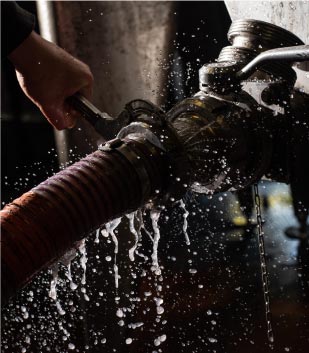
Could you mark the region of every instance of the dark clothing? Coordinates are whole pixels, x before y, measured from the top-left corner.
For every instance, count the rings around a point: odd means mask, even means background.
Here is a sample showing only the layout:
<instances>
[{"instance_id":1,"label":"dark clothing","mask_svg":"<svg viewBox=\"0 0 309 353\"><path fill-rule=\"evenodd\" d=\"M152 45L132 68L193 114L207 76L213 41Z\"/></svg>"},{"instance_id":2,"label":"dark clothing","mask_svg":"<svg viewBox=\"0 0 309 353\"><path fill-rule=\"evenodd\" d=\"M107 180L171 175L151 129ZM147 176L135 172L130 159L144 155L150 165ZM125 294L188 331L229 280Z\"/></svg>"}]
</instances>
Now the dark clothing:
<instances>
[{"instance_id":1,"label":"dark clothing","mask_svg":"<svg viewBox=\"0 0 309 353\"><path fill-rule=\"evenodd\" d=\"M3 58L7 56L25 40L29 36L32 31L34 27L35 21L34 15L33 15L20 7L13 1L1 1L1 55Z\"/></svg>"}]
</instances>

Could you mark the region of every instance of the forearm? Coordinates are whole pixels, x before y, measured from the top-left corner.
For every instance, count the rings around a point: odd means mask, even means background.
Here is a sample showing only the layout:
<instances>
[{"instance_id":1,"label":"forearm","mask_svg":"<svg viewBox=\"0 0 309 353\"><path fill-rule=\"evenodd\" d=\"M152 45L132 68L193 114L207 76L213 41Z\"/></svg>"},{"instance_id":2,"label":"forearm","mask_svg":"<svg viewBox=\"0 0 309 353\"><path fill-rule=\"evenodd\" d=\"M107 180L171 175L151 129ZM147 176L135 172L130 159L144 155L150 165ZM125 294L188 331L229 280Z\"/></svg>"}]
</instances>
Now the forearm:
<instances>
[{"instance_id":1,"label":"forearm","mask_svg":"<svg viewBox=\"0 0 309 353\"><path fill-rule=\"evenodd\" d=\"M13 21L17 26L16 28L6 21L6 25L10 27L10 31L15 31L13 43L7 41L8 57L15 67L18 81L23 91L41 111L52 125L58 129L70 128L75 125L76 118L80 115L67 103L67 99L78 91L89 99L92 93L93 77L89 67L56 45L44 39L32 30L29 14L21 9L17 10L16 4L12 4L16 7L8 9L17 17ZM20 10L25 17L24 20L18 19ZM21 36L20 27L24 30ZM11 35L8 31L7 38Z\"/></svg>"},{"instance_id":2,"label":"forearm","mask_svg":"<svg viewBox=\"0 0 309 353\"><path fill-rule=\"evenodd\" d=\"M1 45L2 53L2 57L6 57L26 39L30 34L34 28L35 20L34 16L20 7L13 1L1 1L1 37L2 41Z\"/></svg>"},{"instance_id":3,"label":"forearm","mask_svg":"<svg viewBox=\"0 0 309 353\"><path fill-rule=\"evenodd\" d=\"M43 39L39 35L32 31L25 40L8 55L9 60L12 62L16 70L25 74L33 72L34 66L40 65L44 62L44 58L42 55L40 48L40 43Z\"/></svg>"},{"instance_id":4,"label":"forearm","mask_svg":"<svg viewBox=\"0 0 309 353\"><path fill-rule=\"evenodd\" d=\"M40 80L49 73L51 57L51 51L56 61L57 55L61 55L62 51L59 47L45 40L40 36L36 32L32 31L25 40L8 55L9 59L15 67L16 71L22 73L23 76L31 75L34 80Z\"/></svg>"}]
</instances>

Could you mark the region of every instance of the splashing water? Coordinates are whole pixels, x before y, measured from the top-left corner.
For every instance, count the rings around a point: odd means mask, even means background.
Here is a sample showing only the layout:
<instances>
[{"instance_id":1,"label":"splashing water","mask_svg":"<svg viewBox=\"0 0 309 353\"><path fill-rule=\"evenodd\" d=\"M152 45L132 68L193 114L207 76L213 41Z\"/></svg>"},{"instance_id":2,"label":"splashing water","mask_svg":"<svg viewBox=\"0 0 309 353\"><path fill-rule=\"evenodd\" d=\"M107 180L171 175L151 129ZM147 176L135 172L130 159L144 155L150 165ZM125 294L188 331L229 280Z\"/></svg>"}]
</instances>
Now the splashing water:
<instances>
[{"instance_id":1,"label":"splashing water","mask_svg":"<svg viewBox=\"0 0 309 353\"><path fill-rule=\"evenodd\" d=\"M68 278L70 285L70 289L74 291L75 290L77 289L78 285L74 283L72 276L71 267L71 262L67 265L67 269L66 276Z\"/></svg>"},{"instance_id":2,"label":"splashing water","mask_svg":"<svg viewBox=\"0 0 309 353\"><path fill-rule=\"evenodd\" d=\"M126 216L129 220L129 227L130 231L134 236L134 244L129 250L129 257L131 261L134 261L135 259L135 253L139 239L139 235L136 229L135 230L134 222L136 213L134 212L131 213L126 215Z\"/></svg>"},{"instance_id":3,"label":"splashing water","mask_svg":"<svg viewBox=\"0 0 309 353\"><path fill-rule=\"evenodd\" d=\"M57 298L57 288L56 290L58 279L58 263L51 268L52 272L52 279L50 285L49 297L56 301Z\"/></svg>"},{"instance_id":4,"label":"splashing water","mask_svg":"<svg viewBox=\"0 0 309 353\"><path fill-rule=\"evenodd\" d=\"M20 307L22 314L22 315L24 319L28 319L29 318L29 314L26 307L25 306L21 306L21 309Z\"/></svg>"},{"instance_id":5,"label":"splashing water","mask_svg":"<svg viewBox=\"0 0 309 353\"><path fill-rule=\"evenodd\" d=\"M147 229L145 226L143 218L143 213L141 209L140 208L137 212L137 213L136 217L137 215L138 225L139 223L137 231L139 236L139 241L143 240L142 239L142 231L141 233L142 229L147 235L151 241L152 242L153 242L153 238L151 234Z\"/></svg>"},{"instance_id":6,"label":"splashing water","mask_svg":"<svg viewBox=\"0 0 309 353\"><path fill-rule=\"evenodd\" d=\"M111 235L113 241L115 246L114 251L114 264L113 269L114 267L115 285L116 289L118 289L119 282L119 278L117 262L118 246L118 240L114 232L120 223L121 221L121 217L116 219L115 219L110 222L106 223L106 225L105 225L107 233Z\"/></svg>"},{"instance_id":7,"label":"splashing water","mask_svg":"<svg viewBox=\"0 0 309 353\"><path fill-rule=\"evenodd\" d=\"M63 316L64 314L65 316L66 311L65 313L65 309L64 311L59 301L56 301L56 305L59 315Z\"/></svg>"},{"instance_id":8,"label":"splashing water","mask_svg":"<svg viewBox=\"0 0 309 353\"><path fill-rule=\"evenodd\" d=\"M262 282L263 292L265 307L265 311L267 330L267 336L270 344L271 346L274 342L274 337L271 320L270 300L269 289L269 280L266 261L265 250L264 238L263 237L264 233L262 232L258 237L259 250L260 258L260 263L262 278Z\"/></svg>"},{"instance_id":9,"label":"splashing water","mask_svg":"<svg viewBox=\"0 0 309 353\"><path fill-rule=\"evenodd\" d=\"M186 244L187 245L189 246L190 245L190 241L187 230L188 226L188 223L187 218L189 214L185 206L185 204L183 200L180 200L180 206L184 211L183 217L184 221L183 226L183 232L185 236Z\"/></svg>"},{"instance_id":10,"label":"splashing water","mask_svg":"<svg viewBox=\"0 0 309 353\"><path fill-rule=\"evenodd\" d=\"M137 220L138 224L137 231L138 237L138 241L141 241L142 239L142 232L141 232L144 227L145 229L143 219L143 213L141 209L138 209L135 214L135 216Z\"/></svg>"},{"instance_id":11,"label":"splashing water","mask_svg":"<svg viewBox=\"0 0 309 353\"><path fill-rule=\"evenodd\" d=\"M160 211L154 209L150 211L150 216L152 221L152 225L154 233L153 242L153 252L151 256L152 260L152 270L156 275L160 275L162 273L161 272L158 261L158 247L160 236L160 230L158 224L159 219L160 215Z\"/></svg>"},{"instance_id":12,"label":"splashing water","mask_svg":"<svg viewBox=\"0 0 309 353\"><path fill-rule=\"evenodd\" d=\"M85 285L86 283L86 271L87 257L86 246L85 239L83 239L79 247L79 252L81 253L80 264L83 271L81 282L82 285Z\"/></svg>"},{"instance_id":13,"label":"splashing water","mask_svg":"<svg viewBox=\"0 0 309 353\"><path fill-rule=\"evenodd\" d=\"M130 323L128 324L128 328L130 328L134 330L135 329L143 326L145 324L142 322L138 322L134 323Z\"/></svg>"},{"instance_id":14,"label":"splashing water","mask_svg":"<svg viewBox=\"0 0 309 353\"><path fill-rule=\"evenodd\" d=\"M81 255L80 260L80 265L83 271L81 282L81 283L83 286L81 289L81 291L84 295L84 299L87 301L89 301L89 297L86 292L86 288L84 287L86 283L86 273L87 267L86 265L88 260L87 258L86 243L85 239L83 239L80 244L79 249L79 251Z\"/></svg>"},{"instance_id":15,"label":"splashing water","mask_svg":"<svg viewBox=\"0 0 309 353\"><path fill-rule=\"evenodd\" d=\"M97 245L99 243L100 229L101 228L97 229L96 234L95 241L94 241Z\"/></svg>"},{"instance_id":16,"label":"splashing water","mask_svg":"<svg viewBox=\"0 0 309 353\"><path fill-rule=\"evenodd\" d=\"M57 301L57 292L58 274L59 266L60 265L56 264L51 268L52 272L52 279L50 285L49 297L55 301L56 307L58 311L58 312L61 316L65 314L65 312L62 308L60 303L58 299Z\"/></svg>"},{"instance_id":17,"label":"splashing water","mask_svg":"<svg viewBox=\"0 0 309 353\"><path fill-rule=\"evenodd\" d=\"M264 233L262 224L263 224L261 212L261 202L258 188L258 184L254 184L255 203L255 207L257 220L257 228L258 244L260 260L260 264L262 279L262 285L264 298L265 308L265 313L267 329L267 334L268 340L270 344L270 348L273 348L274 338L271 319L270 301L269 288L269 279L267 267L265 250Z\"/></svg>"},{"instance_id":18,"label":"splashing water","mask_svg":"<svg viewBox=\"0 0 309 353\"><path fill-rule=\"evenodd\" d=\"M154 340L154 345L157 346L158 346L162 343L166 341L167 336L165 335L166 334L162 335L158 337Z\"/></svg>"},{"instance_id":19,"label":"splashing water","mask_svg":"<svg viewBox=\"0 0 309 353\"><path fill-rule=\"evenodd\" d=\"M164 309L162 305L163 304L163 300L164 299L155 297L154 299L156 306L157 315L162 315L164 313Z\"/></svg>"},{"instance_id":20,"label":"splashing water","mask_svg":"<svg viewBox=\"0 0 309 353\"><path fill-rule=\"evenodd\" d=\"M137 246L139 245L138 243L142 241L142 230L143 228L146 233L148 232L148 236L152 239L153 242L153 239L151 235L147 230L145 227L143 220L143 213L142 209L138 209L135 213L135 218L137 221L137 226L136 230L138 237ZM139 252L136 246L135 253L135 254L141 257L146 261L148 260L148 257L145 255Z\"/></svg>"}]
</instances>

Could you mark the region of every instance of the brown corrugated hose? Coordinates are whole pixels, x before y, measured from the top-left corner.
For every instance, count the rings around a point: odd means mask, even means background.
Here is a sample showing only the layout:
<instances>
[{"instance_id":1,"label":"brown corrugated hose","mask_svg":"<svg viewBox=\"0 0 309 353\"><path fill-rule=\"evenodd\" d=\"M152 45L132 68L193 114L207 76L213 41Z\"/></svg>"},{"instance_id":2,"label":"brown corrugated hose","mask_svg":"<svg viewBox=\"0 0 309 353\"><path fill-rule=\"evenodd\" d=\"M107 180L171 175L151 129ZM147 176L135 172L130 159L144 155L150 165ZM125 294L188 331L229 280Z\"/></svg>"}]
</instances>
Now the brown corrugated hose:
<instances>
[{"instance_id":1,"label":"brown corrugated hose","mask_svg":"<svg viewBox=\"0 0 309 353\"><path fill-rule=\"evenodd\" d=\"M1 211L2 249L2 298L4 302L13 295L23 286L30 281L35 274L61 256L78 241L106 222L122 214L136 209L141 206L155 194L155 190L160 190L167 179L166 155L158 148L146 141L137 141L126 139L121 144L121 149L99 150L89 155L80 161L53 176L8 205Z\"/></svg>"}]
</instances>

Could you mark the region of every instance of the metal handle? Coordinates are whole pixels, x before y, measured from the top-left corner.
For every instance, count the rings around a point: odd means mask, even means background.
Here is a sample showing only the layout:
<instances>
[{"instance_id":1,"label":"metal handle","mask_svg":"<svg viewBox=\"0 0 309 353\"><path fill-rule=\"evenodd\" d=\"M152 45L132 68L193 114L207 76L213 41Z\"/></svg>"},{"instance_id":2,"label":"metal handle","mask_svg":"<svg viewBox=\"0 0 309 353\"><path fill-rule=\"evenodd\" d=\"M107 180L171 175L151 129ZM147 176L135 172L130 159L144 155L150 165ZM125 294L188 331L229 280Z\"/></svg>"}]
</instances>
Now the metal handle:
<instances>
[{"instance_id":1,"label":"metal handle","mask_svg":"<svg viewBox=\"0 0 309 353\"><path fill-rule=\"evenodd\" d=\"M302 45L298 46L294 46L290 47L278 48L270 50L263 52L255 58L239 71L236 75L240 80L244 80L251 76L255 71L263 65L269 62L276 61L292 62L296 62L309 61L309 45Z\"/></svg>"},{"instance_id":2,"label":"metal handle","mask_svg":"<svg viewBox=\"0 0 309 353\"><path fill-rule=\"evenodd\" d=\"M84 118L92 125L99 134L104 136L106 132L111 123L116 121L106 113L104 113L97 109L92 103L79 93L77 93L68 98L68 102L72 105L72 107L76 110L81 113Z\"/></svg>"}]
</instances>

